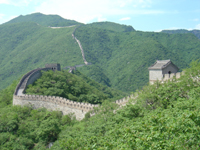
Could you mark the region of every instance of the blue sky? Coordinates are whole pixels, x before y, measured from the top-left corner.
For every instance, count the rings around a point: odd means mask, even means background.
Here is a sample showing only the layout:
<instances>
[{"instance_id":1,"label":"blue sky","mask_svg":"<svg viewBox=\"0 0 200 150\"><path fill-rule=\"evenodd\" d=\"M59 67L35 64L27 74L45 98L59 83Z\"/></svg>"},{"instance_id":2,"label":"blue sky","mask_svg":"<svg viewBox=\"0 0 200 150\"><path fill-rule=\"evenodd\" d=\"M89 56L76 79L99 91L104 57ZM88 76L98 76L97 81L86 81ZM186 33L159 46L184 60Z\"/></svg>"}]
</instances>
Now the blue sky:
<instances>
[{"instance_id":1,"label":"blue sky","mask_svg":"<svg viewBox=\"0 0 200 150\"><path fill-rule=\"evenodd\" d=\"M0 24L10 20L20 15L25 15L37 12L40 12L44 14L55 14L59 15L64 18L78 21L84 23L89 23L101 21L109 21L133 26L136 30L145 31L159 31L165 29L186 29L190 30L195 29L200 29L200 0L0 0Z\"/></svg>"}]
</instances>

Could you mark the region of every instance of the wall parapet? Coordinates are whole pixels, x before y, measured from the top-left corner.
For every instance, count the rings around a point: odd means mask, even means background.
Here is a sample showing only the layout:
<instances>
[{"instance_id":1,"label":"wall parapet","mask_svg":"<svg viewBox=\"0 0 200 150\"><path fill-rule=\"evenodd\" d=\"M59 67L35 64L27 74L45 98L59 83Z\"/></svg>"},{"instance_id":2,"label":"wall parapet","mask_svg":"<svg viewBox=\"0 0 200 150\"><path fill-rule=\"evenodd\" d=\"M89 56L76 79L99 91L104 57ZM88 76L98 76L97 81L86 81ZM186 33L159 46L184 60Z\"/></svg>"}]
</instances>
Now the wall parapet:
<instances>
[{"instance_id":1,"label":"wall parapet","mask_svg":"<svg viewBox=\"0 0 200 150\"><path fill-rule=\"evenodd\" d=\"M66 106L70 108L73 108L81 110L85 112L87 112L91 110L95 107L98 107L98 105L96 105L88 103L84 103L72 101L65 98L60 97L56 96L51 96L35 95L21 95L23 96L14 95L13 97L14 99L23 100L40 101L49 102L53 103L57 105Z\"/></svg>"},{"instance_id":2,"label":"wall parapet","mask_svg":"<svg viewBox=\"0 0 200 150\"><path fill-rule=\"evenodd\" d=\"M24 81L30 74L36 70L36 69L33 70L27 73L22 77L17 86L15 90L14 95L17 95L17 93L19 89Z\"/></svg>"}]
</instances>

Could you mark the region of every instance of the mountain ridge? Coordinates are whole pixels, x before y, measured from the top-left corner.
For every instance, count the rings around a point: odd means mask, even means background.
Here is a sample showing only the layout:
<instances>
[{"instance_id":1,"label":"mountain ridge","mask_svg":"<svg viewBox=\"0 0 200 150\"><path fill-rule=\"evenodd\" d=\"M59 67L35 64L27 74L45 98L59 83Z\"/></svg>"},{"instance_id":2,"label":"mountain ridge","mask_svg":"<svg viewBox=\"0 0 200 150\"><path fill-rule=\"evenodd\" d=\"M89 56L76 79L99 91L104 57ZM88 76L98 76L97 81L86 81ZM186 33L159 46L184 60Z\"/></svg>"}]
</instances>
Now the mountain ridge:
<instances>
[{"instance_id":1,"label":"mountain ridge","mask_svg":"<svg viewBox=\"0 0 200 150\"><path fill-rule=\"evenodd\" d=\"M39 25L45 26L48 27L61 27L65 26L78 25L83 24L76 21L67 19L65 19L63 18L58 15L47 15L40 13L33 13L33 14L22 16L24 15L21 15L3 24L17 23L26 22L34 22L38 24Z\"/></svg>"},{"instance_id":2,"label":"mountain ridge","mask_svg":"<svg viewBox=\"0 0 200 150\"><path fill-rule=\"evenodd\" d=\"M78 68L82 73L90 77L99 83L127 92L132 92L142 87L143 85L148 84L148 67L158 59L171 59L180 69L188 67L190 62L194 59L198 59L199 53L200 42L195 35L190 33L182 34L174 34L164 33L135 31L135 29L131 27L110 22L96 23L82 25L78 24L69 28L50 28L46 22L46 26L39 25L35 22L30 22L30 17L27 22L9 23L0 25L0 49L1 53L0 60L0 78L1 84L0 89L4 88L10 84L13 80L18 78L28 71L37 67L41 67L48 63L60 63L62 67L68 66L72 66L84 63L82 57L81 51L77 42L73 39L72 34L74 34L80 42L84 50L85 59L93 64L91 65ZM43 16L49 18L46 14Z\"/></svg>"},{"instance_id":3,"label":"mountain ridge","mask_svg":"<svg viewBox=\"0 0 200 150\"><path fill-rule=\"evenodd\" d=\"M191 33L195 35L199 40L200 38L200 30L195 29L193 30L179 29L175 30L163 30L160 32L171 34L182 34Z\"/></svg>"}]
</instances>

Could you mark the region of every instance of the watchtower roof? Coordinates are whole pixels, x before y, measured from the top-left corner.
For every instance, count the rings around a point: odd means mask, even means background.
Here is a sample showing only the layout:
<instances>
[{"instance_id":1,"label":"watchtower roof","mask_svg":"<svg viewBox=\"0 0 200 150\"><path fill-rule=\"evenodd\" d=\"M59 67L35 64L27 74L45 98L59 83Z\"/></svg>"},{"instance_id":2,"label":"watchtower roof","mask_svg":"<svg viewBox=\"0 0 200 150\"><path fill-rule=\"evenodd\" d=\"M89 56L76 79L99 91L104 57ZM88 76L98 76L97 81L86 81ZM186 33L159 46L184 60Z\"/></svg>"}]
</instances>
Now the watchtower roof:
<instances>
[{"instance_id":1,"label":"watchtower roof","mask_svg":"<svg viewBox=\"0 0 200 150\"><path fill-rule=\"evenodd\" d=\"M170 64L172 63L170 59L168 60L157 60L153 65L148 68L149 70L154 69L160 69L158 70L163 69L166 67Z\"/></svg>"}]
</instances>

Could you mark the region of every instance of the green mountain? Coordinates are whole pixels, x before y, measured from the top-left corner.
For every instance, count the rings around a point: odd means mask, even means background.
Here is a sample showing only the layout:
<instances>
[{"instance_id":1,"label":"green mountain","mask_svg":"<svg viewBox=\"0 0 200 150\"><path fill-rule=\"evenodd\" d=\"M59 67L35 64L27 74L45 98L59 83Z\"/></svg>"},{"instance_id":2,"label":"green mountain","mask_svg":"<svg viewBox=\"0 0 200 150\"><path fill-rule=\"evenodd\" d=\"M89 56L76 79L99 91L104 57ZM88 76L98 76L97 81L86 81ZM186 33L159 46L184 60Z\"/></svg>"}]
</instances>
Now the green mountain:
<instances>
[{"instance_id":1,"label":"green mountain","mask_svg":"<svg viewBox=\"0 0 200 150\"><path fill-rule=\"evenodd\" d=\"M135 31L135 29L131 26L123 25L111 22L97 22L95 23L87 24L87 27L94 28L98 28L108 30L119 32L128 32Z\"/></svg>"},{"instance_id":2,"label":"green mountain","mask_svg":"<svg viewBox=\"0 0 200 150\"><path fill-rule=\"evenodd\" d=\"M23 16L21 15L11 20L4 24L16 23L29 22L33 22L43 26L49 27L47 26L56 27L60 27L76 25L82 24L73 20L68 20L61 17L57 15L46 15L39 13L34 13L29 15Z\"/></svg>"},{"instance_id":3,"label":"green mountain","mask_svg":"<svg viewBox=\"0 0 200 150\"><path fill-rule=\"evenodd\" d=\"M17 79L27 72L38 67L42 68L45 64L50 63L61 63L62 67L66 66L70 66L78 64L83 64L82 58L79 46L72 37L71 35L75 28L75 27L64 28L58 29L53 29L46 27L41 26L34 23L28 22L21 23L5 24L0 26L0 49L1 53L0 60L0 75L1 89L4 88L13 82L13 80Z\"/></svg>"},{"instance_id":4,"label":"green mountain","mask_svg":"<svg viewBox=\"0 0 200 150\"><path fill-rule=\"evenodd\" d=\"M109 22L94 23L86 25L79 25L53 29L47 26L55 26L58 16L52 15L33 14L17 18L0 26L0 69L0 90L11 84L13 80L17 79L27 72L38 67L44 67L45 64L50 63L60 63L62 67L84 64L81 51L77 42L72 36L73 32L81 44L84 50L85 58L91 65L84 66L76 68L82 73L100 83L125 92L131 92L136 90L148 83L148 67L153 64L156 60L170 59L181 69L186 68L191 61L199 58L200 48L200 40L193 34L189 33L179 34L159 33L135 31L132 27ZM20 18L23 19L17 23L11 23ZM40 23L40 17L35 17L38 15L43 17ZM46 21L43 25L42 20L52 20L50 21Z\"/></svg>"},{"instance_id":5,"label":"green mountain","mask_svg":"<svg viewBox=\"0 0 200 150\"><path fill-rule=\"evenodd\" d=\"M191 31L183 29L180 29L176 30L162 30L161 32L165 33L174 34L180 34L191 33L195 35L196 37L200 39L200 30L191 30Z\"/></svg>"},{"instance_id":6,"label":"green mountain","mask_svg":"<svg viewBox=\"0 0 200 150\"><path fill-rule=\"evenodd\" d=\"M106 75L109 80L112 87L125 91L133 91L141 87L148 82L148 67L156 61L154 60L170 59L181 69L186 67L191 61L199 58L200 48L200 41L192 34L178 34L180 35L172 34L161 33L145 32L136 31L128 32L115 32L108 30L97 28L91 28L87 25L82 26L76 30L75 35L82 43L87 61L92 63L93 65L84 68L80 68L80 71L84 73L97 81L98 81L98 75L95 70L95 67L101 68L99 71ZM97 74L96 77L92 74Z\"/></svg>"}]
</instances>

